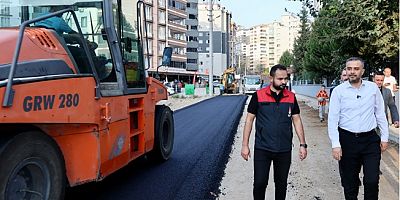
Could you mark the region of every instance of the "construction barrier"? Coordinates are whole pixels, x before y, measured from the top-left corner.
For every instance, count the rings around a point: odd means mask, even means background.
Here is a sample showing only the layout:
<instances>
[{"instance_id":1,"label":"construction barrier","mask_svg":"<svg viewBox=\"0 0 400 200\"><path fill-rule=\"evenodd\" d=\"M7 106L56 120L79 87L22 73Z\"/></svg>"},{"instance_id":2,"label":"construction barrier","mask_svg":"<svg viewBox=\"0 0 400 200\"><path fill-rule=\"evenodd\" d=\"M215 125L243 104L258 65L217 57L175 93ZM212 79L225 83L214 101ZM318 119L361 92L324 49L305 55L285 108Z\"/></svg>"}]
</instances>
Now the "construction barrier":
<instances>
[{"instance_id":1,"label":"construction barrier","mask_svg":"<svg viewBox=\"0 0 400 200\"><path fill-rule=\"evenodd\" d=\"M192 84L185 84L185 95L194 95L194 85Z\"/></svg>"}]
</instances>

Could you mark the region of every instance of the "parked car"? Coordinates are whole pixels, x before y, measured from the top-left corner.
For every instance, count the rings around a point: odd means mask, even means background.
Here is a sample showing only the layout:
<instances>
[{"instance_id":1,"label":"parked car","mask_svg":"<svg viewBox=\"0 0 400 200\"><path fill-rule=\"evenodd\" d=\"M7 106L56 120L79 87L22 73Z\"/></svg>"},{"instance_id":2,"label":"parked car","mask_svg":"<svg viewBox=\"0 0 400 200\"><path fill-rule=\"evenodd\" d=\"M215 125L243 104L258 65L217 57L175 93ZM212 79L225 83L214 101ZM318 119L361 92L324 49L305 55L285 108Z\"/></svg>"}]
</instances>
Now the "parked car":
<instances>
[{"instance_id":1,"label":"parked car","mask_svg":"<svg viewBox=\"0 0 400 200\"><path fill-rule=\"evenodd\" d=\"M164 85L167 89L168 94L171 95L175 94L175 90L174 89L169 82L165 83L164 84Z\"/></svg>"}]
</instances>

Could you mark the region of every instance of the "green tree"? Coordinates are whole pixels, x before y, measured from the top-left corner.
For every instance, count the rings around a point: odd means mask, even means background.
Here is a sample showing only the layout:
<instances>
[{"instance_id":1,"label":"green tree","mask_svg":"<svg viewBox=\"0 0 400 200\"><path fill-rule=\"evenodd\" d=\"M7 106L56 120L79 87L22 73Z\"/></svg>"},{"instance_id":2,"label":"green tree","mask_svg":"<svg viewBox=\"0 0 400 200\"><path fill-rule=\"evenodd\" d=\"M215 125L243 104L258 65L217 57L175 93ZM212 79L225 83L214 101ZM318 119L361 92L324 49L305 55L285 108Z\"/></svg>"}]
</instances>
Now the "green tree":
<instances>
[{"instance_id":1,"label":"green tree","mask_svg":"<svg viewBox=\"0 0 400 200\"><path fill-rule=\"evenodd\" d=\"M281 64L287 67L288 67L293 64L294 59L293 54L291 54L287 49L282 55L279 60L279 64Z\"/></svg>"},{"instance_id":2,"label":"green tree","mask_svg":"<svg viewBox=\"0 0 400 200\"><path fill-rule=\"evenodd\" d=\"M306 51L306 44L308 40L310 34L310 30L307 10L304 6L299 15L301 24L300 26L299 37L295 40L294 44L293 55L294 58L293 63L297 76L302 76L303 73L304 75L304 59Z\"/></svg>"},{"instance_id":3,"label":"green tree","mask_svg":"<svg viewBox=\"0 0 400 200\"><path fill-rule=\"evenodd\" d=\"M340 30L336 17L331 17L336 15L338 10L332 10L334 3L329 7L325 7L320 11L319 16L315 20L312 26L312 30L306 43L306 48L304 56L304 68L309 78L319 80L325 77L328 81L328 85L336 77L337 73L342 69L344 60L347 55L343 50L343 39L340 35Z\"/></svg>"},{"instance_id":4,"label":"green tree","mask_svg":"<svg viewBox=\"0 0 400 200\"><path fill-rule=\"evenodd\" d=\"M255 73L258 74L263 74L265 70L265 66L261 64L259 64L256 66Z\"/></svg>"},{"instance_id":5,"label":"green tree","mask_svg":"<svg viewBox=\"0 0 400 200\"><path fill-rule=\"evenodd\" d=\"M305 53L307 70L319 70L312 73L307 73L318 77L323 72L327 77L332 70L337 73L344 65L345 59L351 56L359 56L366 60L370 67L366 70L372 70L383 65L388 62L394 63L398 66L399 54L399 37L398 33L399 27L399 13L398 9L399 5L399 1L369 0L315 0L323 4L320 12L313 8L312 1L308 0L300 0L310 9L310 13L315 17L310 37L307 41L307 47ZM320 64L322 68L315 67L316 64ZM297 59L296 51L294 51L295 58ZM323 61L325 64L321 65Z\"/></svg>"}]
</instances>

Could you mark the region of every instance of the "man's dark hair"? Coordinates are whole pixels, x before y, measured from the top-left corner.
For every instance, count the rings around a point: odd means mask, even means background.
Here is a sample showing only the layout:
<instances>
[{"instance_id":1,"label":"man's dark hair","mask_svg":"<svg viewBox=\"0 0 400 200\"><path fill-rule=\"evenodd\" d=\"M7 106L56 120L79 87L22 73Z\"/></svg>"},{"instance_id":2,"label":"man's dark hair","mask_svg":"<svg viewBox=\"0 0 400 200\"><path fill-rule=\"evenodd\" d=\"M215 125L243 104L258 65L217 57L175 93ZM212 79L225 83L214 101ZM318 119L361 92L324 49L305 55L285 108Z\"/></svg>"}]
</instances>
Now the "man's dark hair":
<instances>
[{"instance_id":1,"label":"man's dark hair","mask_svg":"<svg viewBox=\"0 0 400 200\"><path fill-rule=\"evenodd\" d=\"M270 72L270 76L274 77L276 72L278 69L281 70L286 70L288 69L284 66L280 64L276 64L278 65L274 65L271 69Z\"/></svg>"},{"instance_id":2,"label":"man's dark hair","mask_svg":"<svg viewBox=\"0 0 400 200\"><path fill-rule=\"evenodd\" d=\"M365 62L362 58L358 57L350 57L350 58L346 60L346 66L348 62L355 61L360 61L362 65L362 68L365 68Z\"/></svg>"},{"instance_id":3,"label":"man's dark hair","mask_svg":"<svg viewBox=\"0 0 400 200\"><path fill-rule=\"evenodd\" d=\"M377 75L383 75L384 77L384 75L383 71L379 70L374 74Z\"/></svg>"}]
</instances>

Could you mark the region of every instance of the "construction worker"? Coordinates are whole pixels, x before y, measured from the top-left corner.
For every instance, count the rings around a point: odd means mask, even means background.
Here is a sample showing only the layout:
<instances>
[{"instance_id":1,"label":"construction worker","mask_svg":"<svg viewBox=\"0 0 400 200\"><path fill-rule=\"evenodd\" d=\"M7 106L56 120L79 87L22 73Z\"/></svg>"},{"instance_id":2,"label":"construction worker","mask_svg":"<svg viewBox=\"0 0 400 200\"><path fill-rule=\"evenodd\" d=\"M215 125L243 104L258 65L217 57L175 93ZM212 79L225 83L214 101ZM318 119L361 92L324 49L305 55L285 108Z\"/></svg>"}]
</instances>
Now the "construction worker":
<instances>
[{"instance_id":1,"label":"construction worker","mask_svg":"<svg viewBox=\"0 0 400 200\"><path fill-rule=\"evenodd\" d=\"M327 101L328 97L329 99L327 92L325 90L325 86L323 85L321 85L321 87L316 96L318 101L319 109L319 116L320 122L323 122L324 120L325 109Z\"/></svg>"},{"instance_id":2,"label":"construction worker","mask_svg":"<svg viewBox=\"0 0 400 200\"><path fill-rule=\"evenodd\" d=\"M62 18L62 14L49 18L45 19L36 23L35 22L35 26L39 26L55 30L59 35L62 35L64 33L76 33ZM45 14L47 14L59 11L68 8L65 6L51 6L48 13Z\"/></svg>"}]
</instances>

